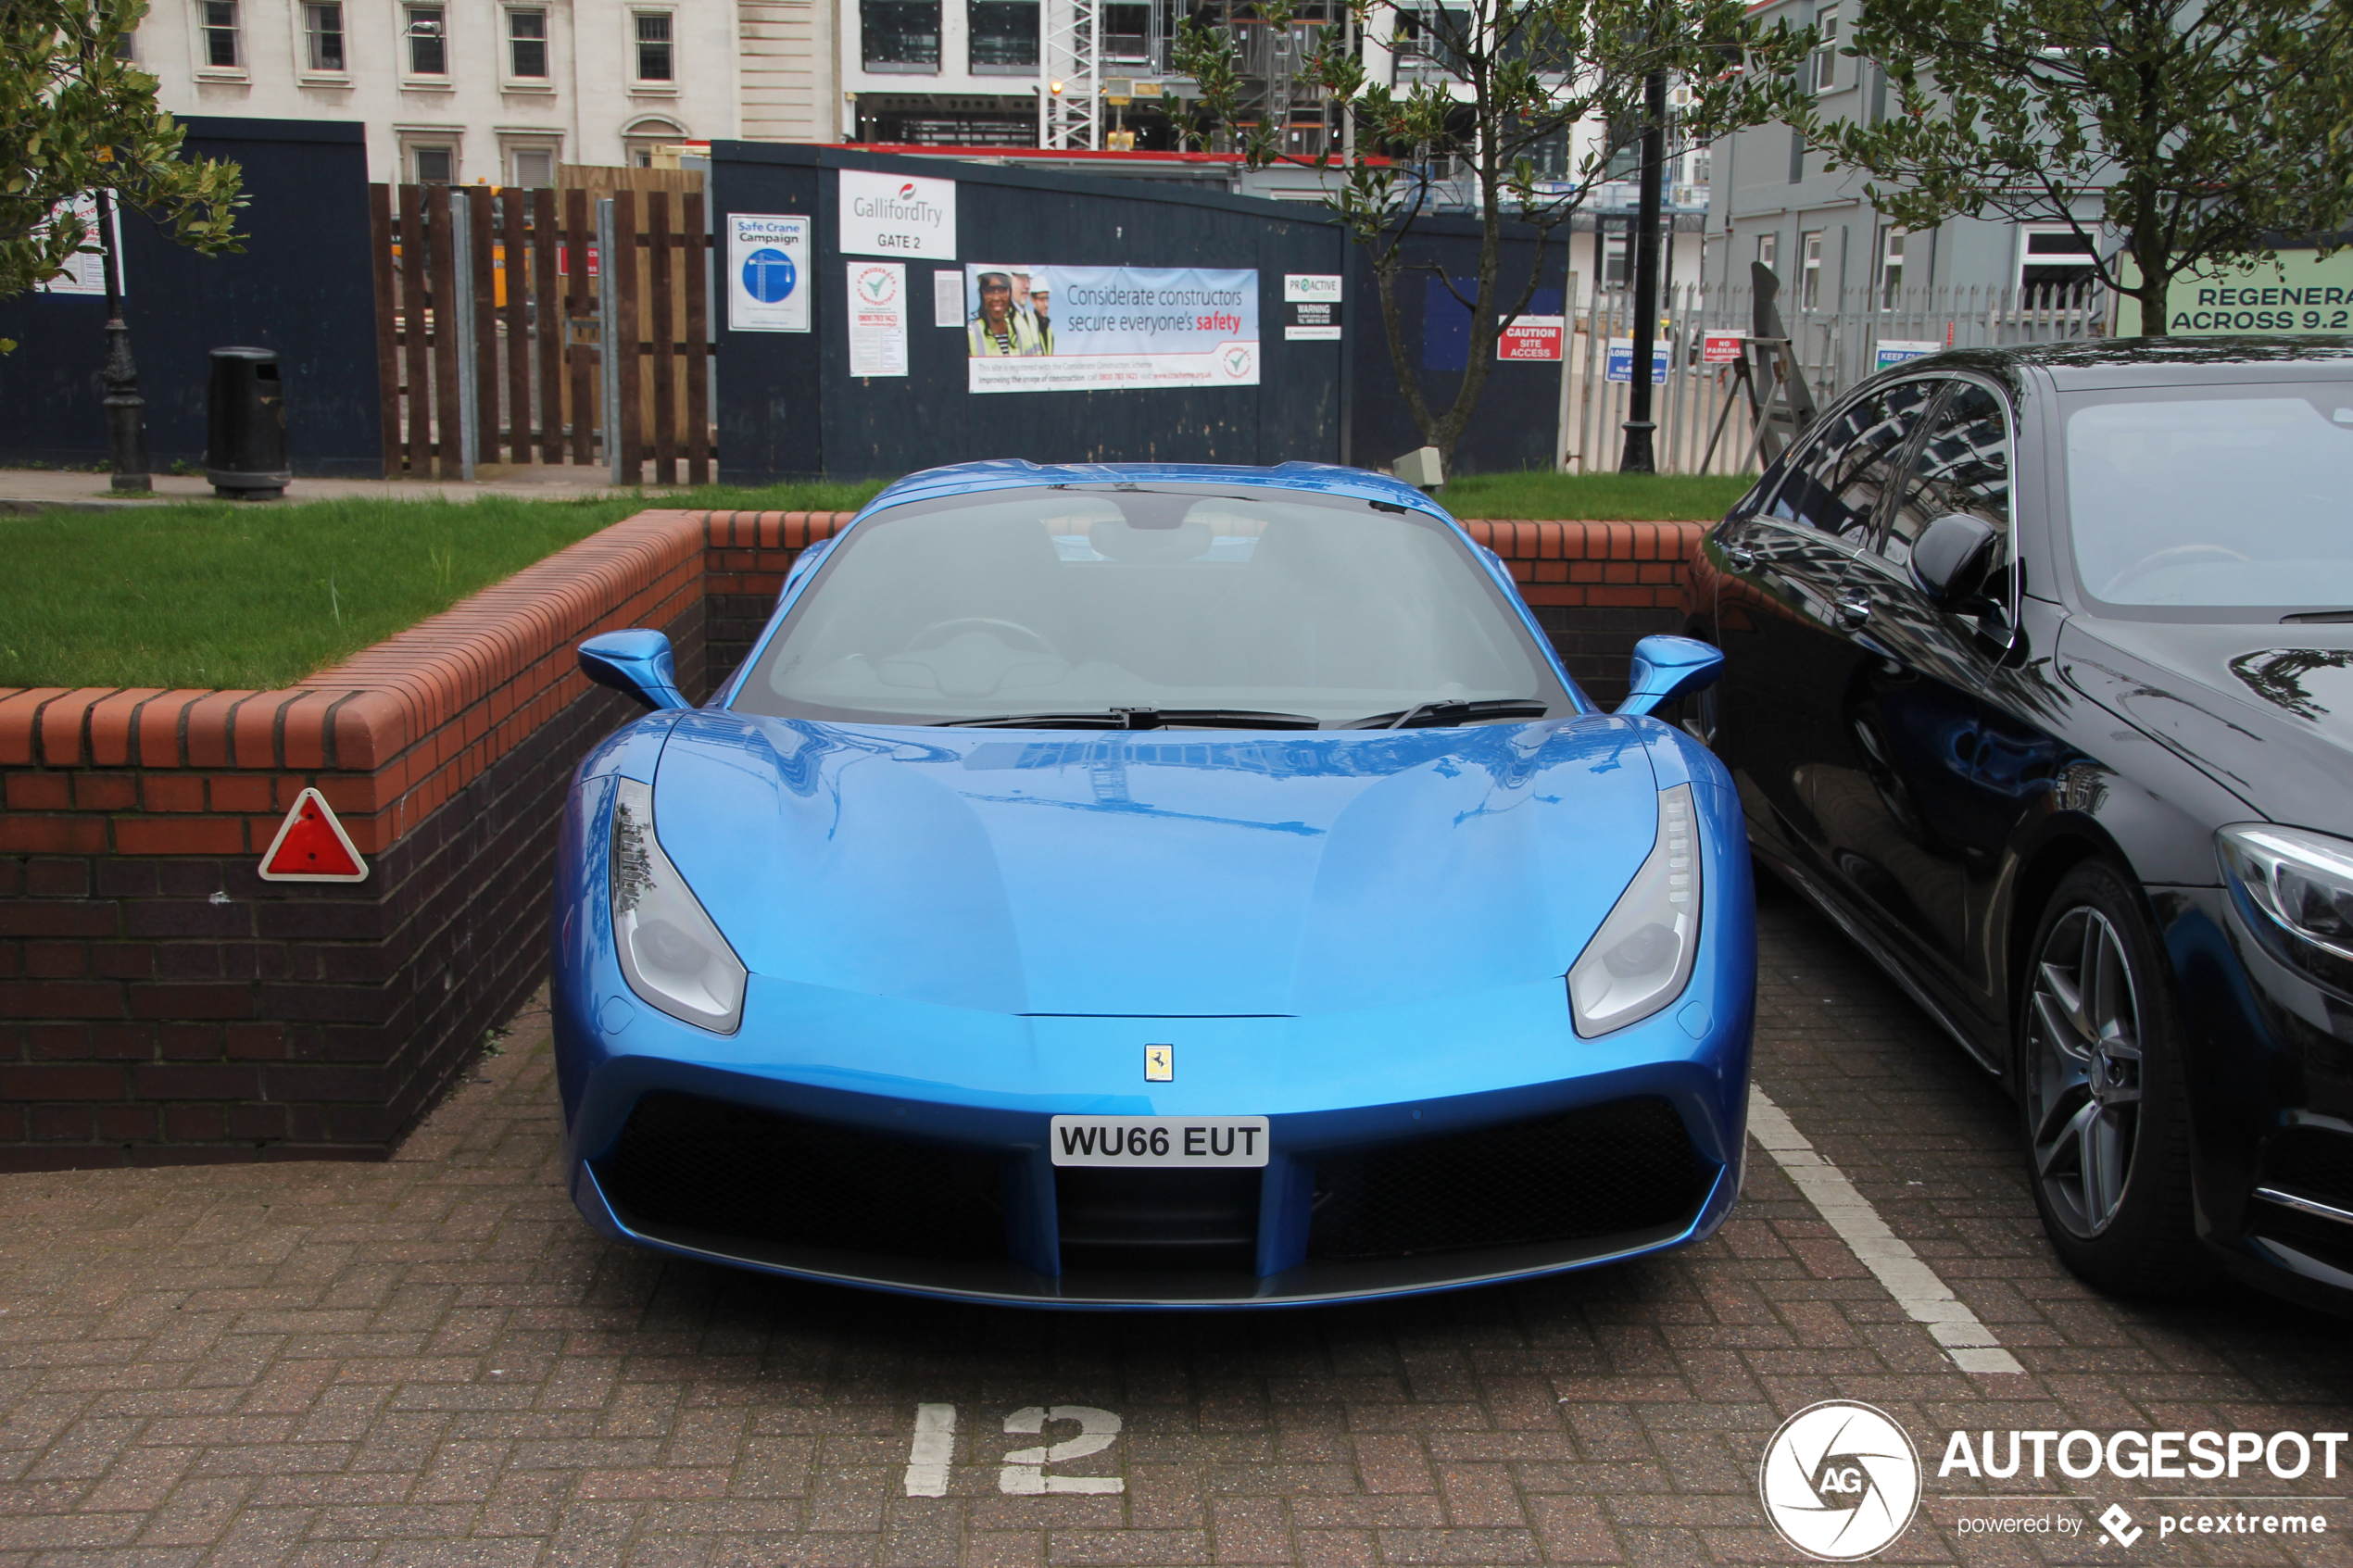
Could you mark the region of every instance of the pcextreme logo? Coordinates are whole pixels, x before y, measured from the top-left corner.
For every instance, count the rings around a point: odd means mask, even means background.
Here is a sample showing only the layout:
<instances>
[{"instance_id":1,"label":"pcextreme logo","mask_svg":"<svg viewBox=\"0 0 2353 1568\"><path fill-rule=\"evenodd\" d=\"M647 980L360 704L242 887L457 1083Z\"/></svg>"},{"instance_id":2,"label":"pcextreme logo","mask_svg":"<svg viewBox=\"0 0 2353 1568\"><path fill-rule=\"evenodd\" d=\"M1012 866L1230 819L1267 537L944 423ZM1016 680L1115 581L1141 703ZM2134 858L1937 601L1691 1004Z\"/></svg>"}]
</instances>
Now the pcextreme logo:
<instances>
[{"instance_id":1,"label":"pcextreme logo","mask_svg":"<svg viewBox=\"0 0 2353 1568\"><path fill-rule=\"evenodd\" d=\"M1759 1475L1760 1498L1768 1519L1781 1537L1796 1549L1821 1562L1850 1562L1871 1556L1901 1536L1915 1515L1921 1491L1921 1463L1906 1432L1882 1411L1862 1403L1831 1399L1805 1408L1784 1423L1766 1447Z\"/></svg>"}]
</instances>

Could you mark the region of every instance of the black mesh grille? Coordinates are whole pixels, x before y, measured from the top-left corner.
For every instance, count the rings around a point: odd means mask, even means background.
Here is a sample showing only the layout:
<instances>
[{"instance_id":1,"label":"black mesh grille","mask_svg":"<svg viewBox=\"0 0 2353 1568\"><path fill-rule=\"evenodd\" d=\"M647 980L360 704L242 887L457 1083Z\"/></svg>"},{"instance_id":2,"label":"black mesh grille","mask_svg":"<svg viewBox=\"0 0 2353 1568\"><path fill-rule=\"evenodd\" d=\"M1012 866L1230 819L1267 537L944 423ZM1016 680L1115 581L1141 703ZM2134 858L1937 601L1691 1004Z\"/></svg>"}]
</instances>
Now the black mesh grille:
<instances>
[{"instance_id":1,"label":"black mesh grille","mask_svg":"<svg viewBox=\"0 0 2353 1568\"><path fill-rule=\"evenodd\" d=\"M1318 1159L1309 1251L1311 1261L1393 1257L1429 1251L1578 1239L1687 1222L1704 1199L1718 1169L1693 1150L1680 1116L1665 1099L1640 1097L1532 1122Z\"/></svg>"},{"instance_id":2,"label":"black mesh grille","mask_svg":"<svg viewBox=\"0 0 2353 1568\"><path fill-rule=\"evenodd\" d=\"M1262 1173L1258 1169L1206 1170L1129 1170L1069 1167L1055 1172L1062 1259L1065 1270L1253 1269Z\"/></svg>"},{"instance_id":3,"label":"black mesh grille","mask_svg":"<svg viewBox=\"0 0 2353 1568\"><path fill-rule=\"evenodd\" d=\"M2264 1157L2264 1185L2286 1190L2340 1207L2353 1209L2353 1137L2322 1127L2293 1127L2272 1141Z\"/></svg>"},{"instance_id":4,"label":"black mesh grille","mask_svg":"<svg viewBox=\"0 0 2353 1568\"><path fill-rule=\"evenodd\" d=\"M956 1261L999 1261L1005 1256L1000 1158L677 1094L647 1096L634 1110L613 1151L596 1169L605 1192L633 1223L684 1227L727 1236L832 1249Z\"/></svg>"}]
</instances>

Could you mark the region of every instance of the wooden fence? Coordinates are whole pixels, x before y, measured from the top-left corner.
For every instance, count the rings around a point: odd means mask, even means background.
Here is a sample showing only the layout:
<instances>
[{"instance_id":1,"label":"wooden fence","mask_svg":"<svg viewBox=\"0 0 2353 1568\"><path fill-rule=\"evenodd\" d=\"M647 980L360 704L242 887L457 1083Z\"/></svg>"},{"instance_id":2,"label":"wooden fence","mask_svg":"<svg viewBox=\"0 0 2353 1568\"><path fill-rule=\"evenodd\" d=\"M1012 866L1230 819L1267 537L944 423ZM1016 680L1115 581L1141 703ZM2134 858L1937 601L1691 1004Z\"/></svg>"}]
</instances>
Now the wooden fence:
<instances>
[{"instance_id":1,"label":"wooden fence","mask_svg":"<svg viewBox=\"0 0 2353 1568\"><path fill-rule=\"evenodd\" d=\"M464 478L483 464L608 464L615 483L709 483L715 457L711 403L710 245L704 196L699 191L539 189L375 184L371 188L378 346L386 476Z\"/></svg>"}]
</instances>

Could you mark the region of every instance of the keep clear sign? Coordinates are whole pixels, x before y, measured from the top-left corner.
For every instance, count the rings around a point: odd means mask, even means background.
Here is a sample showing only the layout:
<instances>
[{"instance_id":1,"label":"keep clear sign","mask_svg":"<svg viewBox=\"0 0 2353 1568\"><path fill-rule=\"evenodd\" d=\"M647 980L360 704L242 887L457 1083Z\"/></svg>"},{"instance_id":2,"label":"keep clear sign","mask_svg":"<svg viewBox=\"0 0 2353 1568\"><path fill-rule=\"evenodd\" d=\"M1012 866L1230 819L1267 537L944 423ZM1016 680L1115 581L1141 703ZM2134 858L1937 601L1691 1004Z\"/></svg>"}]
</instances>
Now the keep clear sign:
<instances>
[{"instance_id":1,"label":"keep clear sign","mask_svg":"<svg viewBox=\"0 0 2353 1568\"><path fill-rule=\"evenodd\" d=\"M965 270L969 389L972 393L1255 386L1260 383L1259 276L1256 270L1155 269L996 263L969 265Z\"/></svg>"},{"instance_id":2,"label":"keep clear sign","mask_svg":"<svg viewBox=\"0 0 2353 1568\"><path fill-rule=\"evenodd\" d=\"M847 263L849 373L855 377L908 375L906 268L902 262L853 262Z\"/></svg>"},{"instance_id":3,"label":"keep clear sign","mask_svg":"<svg viewBox=\"0 0 2353 1568\"><path fill-rule=\"evenodd\" d=\"M803 216L731 215L728 242L729 325L732 330L805 332L811 330L809 270L810 218Z\"/></svg>"},{"instance_id":4,"label":"keep clear sign","mask_svg":"<svg viewBox=\"0 0 2353 1568\"><path fill-rule=\"evenodd\" d=\"M844 254L951 259L957 256L956 182L950 180L905 177L846 169L838 171L839 189L838 247Z\"/></svg>"}]
</instances>

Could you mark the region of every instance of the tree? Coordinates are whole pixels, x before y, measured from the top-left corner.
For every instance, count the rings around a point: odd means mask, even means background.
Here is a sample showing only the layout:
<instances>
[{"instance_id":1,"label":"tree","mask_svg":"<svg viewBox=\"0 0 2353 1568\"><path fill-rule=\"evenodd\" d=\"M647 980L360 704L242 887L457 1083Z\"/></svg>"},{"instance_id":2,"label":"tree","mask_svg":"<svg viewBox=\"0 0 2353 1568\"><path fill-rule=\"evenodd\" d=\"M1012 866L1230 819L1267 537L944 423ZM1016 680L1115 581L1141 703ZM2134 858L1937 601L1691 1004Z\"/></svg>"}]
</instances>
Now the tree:
<instances>
[{"instance_id":1,"label":"tree","mask_svg":"<svg viewBox=\"0 0 2353 1568\"><path fill-rule=\"evenodd\" d=\"M96 241L72 211L72 197L111 188L124 204L171 226L179 241L206 255L236 250L233 210L242 204L239 167L232 163L179 158L183 132L156 103L156 80L123 58L122 48L146 10L145 0L0 0L0 298L13 295L57 278L73 254Z\"/></svg>"},{"instance_id":2,"label":"tree","mask_svg":"<svg viewBox=\"0 0 2353 1568\"><path fill-rule=\"evenodd\" d=\"M2321 237L2343 223L2353 161L2339 101L2352 56L2346 7L2303 0L1866 0L1845 55L1879 61L1899 91L1901 111L1874 125L1826 119L1806 107L1792 119L1835 166L1856 166L1876 178L1866 189L1882 214L1911 228L1930 228L1957 215L2068 224L2089 254L2099 283L2136 299L2144 334L2165 334L2167 293L2174 278L2204 265L2269 259L2280 237ZM2080 202L2097 192L2108 244L2076 212Z\"/></svg>"},{"instance_id":3,"label":"tree","mask_svg":"<svg viewBox=\"0 0 2353 1568\"><path fill-rule=\"evenodd\" d=\"M1420 430L1451 472L1454 449L1478 405L1501 334L1526 310L1543 273L1548 245L1608 172L1612 157L1639 141L1645 125L1642 82L1653 70L1679 77L1692 91L1682 132L1703 142L1742 126L1784 117L1794 102L1790 72L1813 42L1811 31L1760 27L1739 0L1466 0L1458 6L1429 0L1345 0L1357 33L1405 43L1427 67L1404 91L1369 79L1346 26L1325 26L1304 78L1340 103L1378 158L1285 157L1272 114L1247 125L1233 28L1186 23L1178 34L1176 66L1200 82L1202 114L1219 122L1253 168L1282 160L1327 169L1327 204L1368 256L1396 382ZM1426 393L1402 325L1397 291L1401 274L1416 270L1432 275L1470 314L1467 366L1451 404L1440 410ZM1433 211L1441 182L1437 164L1462 160L1481 232L1475 281L1468 294L1437 264L1407 264L1404 248L1419 220ZM1507 301L1501 278L1507 223L1536 231L1535 261ZM1292 25L1291 0L1240 0L1269 31Z\"/></svg>"}]
</instances>

